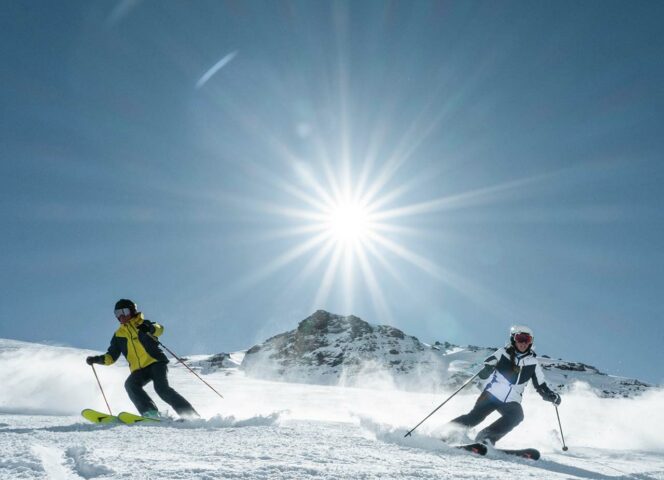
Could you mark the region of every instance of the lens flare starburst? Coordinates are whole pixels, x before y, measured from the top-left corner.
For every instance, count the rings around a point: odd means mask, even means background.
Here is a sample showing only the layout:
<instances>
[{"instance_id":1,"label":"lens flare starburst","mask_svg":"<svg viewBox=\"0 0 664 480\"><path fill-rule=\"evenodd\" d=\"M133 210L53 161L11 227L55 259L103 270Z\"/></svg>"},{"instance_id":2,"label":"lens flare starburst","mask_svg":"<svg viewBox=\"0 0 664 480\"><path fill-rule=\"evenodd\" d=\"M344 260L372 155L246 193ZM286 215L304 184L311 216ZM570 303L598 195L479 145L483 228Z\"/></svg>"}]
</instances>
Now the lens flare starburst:
<instances>
[{"instance_id":1,"label":"lens flare starburst","mask_svg":"<svg viewBox=\"0 0 664 480\"><path fill-rule=\"evenodd\" d=\"M393 264L397 258L435 277L440 275L435 263L410 249L400 240L400 236L417 233L398 223L401 218L412 216L408 211L397 210L394 202L404 190L401 184L398 191L378 188L374 185L355 184L346 177L331 175L332 168L322 168L329 173L318 178L313 170L294 164L296 182L264 172L264 179L293 199L282 204L254 202L254 206L274 219L281 218L280 228L273 230L265 236L271 239L292 239L291 247L255 271L241 282L240 288L248 288L302 259L307 259L292 281L291 290L295 291L315 278L317 289L311 300L311 309L329 308L329 300L334 295L349 312L356 309L355 299L360 296L360 288L369 293L368 297L377 313L389 321L391 315L384 288L387 277L403 286L403 279Z\"/></svg>"},{"instance_id":2,"label":"lens flare starburst","mask_svg":"<svg viewBox=\"0 0 664 480\"><path fill-rule=\"evenodd\" d=\"M248 226L241 245L245 255L241 277L223 290L228 297L274 281L286 283L277 289L289 302L308 303L310 308L359 313L372 303L377 317L389 324L397 297L416 303L426 281L416 275L425 274L427 278L459 292L493 311L504 311L514 317L514 308L471 276L468 269L458 270L443 248L460 241L464 234L452 230L453 218L461 209L495 205L546 180L546 175L489 182L484 178L469 184L465 172L456 186L451 176L440 178L441 172L457 172L465 159L475 159L482 147L476 136L466 138L454 129L455 114L462 109L464 90L451 93L446 82L436 82L436 88L403 97L396 94L402 86L402 76L375 77L366 85L359 85L347 53L349 14L344 4L333 3L335 56L312 56L312 65L320 68L319 81L311 83L310 69L302 78L292 72L302 69L276 70L274 75L250 75L258 82L241 82L235 95L207 81L212 74L231 60L223 59L199 80L198 91L209 94L199 106L197 130L204 152L216 160L220 150L248 180L245 185L232 186L221 195L216 189L211 196L238 211L239 230ZM265 92L279 92L279 109L253 95L256 84ZM232 119L229 131L216 128L217 118ZM440 303L438 292L428 296L430 304ZM235 61L233 67L242 70L252 63ZM468 243L464 237L461 253L454 258L457 264Z\"/></svg>"},{"instance_id":3,"label":"lens flare starburst","mask_svg":"<svg viewBox=\"0 0 664 480\"><path fill-rule=\"evenodd\" d=\"M323 225L327 231L335 241L346 245L365 242L372 231L373 225L371 219L371 214L365 205L355 201L343 200L324 213L326 220Z\"/></svg>"},{"instance_id":4,"label":"lens flare starburst","mask_svg":"<svg viewBox=\"0 0 664 480\"><path fill-rule=\"evenodd\" d=\"M435 261L426 251L416 247L417 242L435 235L423 228L417 228L413 222L417 218L430 215L437 216L442 212L495 202L540 181L539 177L526 178L462 193L414 202L404 201L404 197L418 191L418 179L395 182L396 186L388 187L384 178L393 176L396 169L391 169L389 176L383 174L391 165L378 172L374 183L360 181L353 184L351 175L331 174L345 169L333 169L319 158L320 170L303 168L301 162L292 161L293 173L291 177L279 176L257 165L252 165L252 171L282 194L280 202L264 201L243 197L236 200L267 216L270 223L278 222L279 228L266 227L260 238L267 241L288 241L289 247L237 282L237 290L248 289L290 267L300 264L284 291L301 292L304 285L315 285L316 291L311 297L301 299L310 303L310 309L342 308L349 312L356 312L359 300L369 300L378 316L389 322L392 318L392 291L396 288L402 295L417 296L417 287L407 280L406 271L417 270L436 282L441 282L471 298L478 299L494 310L509 310L504 301L489 290ZM369 292L365 298L361 292ZM331 307L332 296L336 299ZM435 232L437 238L442 232Z\"/></svg>"}]
</instances>

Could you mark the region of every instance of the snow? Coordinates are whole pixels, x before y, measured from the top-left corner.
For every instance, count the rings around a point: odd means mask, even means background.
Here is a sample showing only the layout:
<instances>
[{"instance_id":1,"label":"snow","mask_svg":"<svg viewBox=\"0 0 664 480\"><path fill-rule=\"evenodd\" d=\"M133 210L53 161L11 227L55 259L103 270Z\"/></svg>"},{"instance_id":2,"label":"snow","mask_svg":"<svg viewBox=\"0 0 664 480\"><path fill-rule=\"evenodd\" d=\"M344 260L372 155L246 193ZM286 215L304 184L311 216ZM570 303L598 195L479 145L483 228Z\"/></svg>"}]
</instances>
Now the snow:
<instances>
[{"instance_id":1,"label":"snow","mask_svg":"<svg viewBox=\"0 0 664 480\"><path fill-rule=\"evenodd\" d=\"M478 392L473 388L458 395L406 439L403 434L441 403L450 392L410 392L390 389L390 383L364 388L288 383L249 378L237 367L202 375L204 379L225 395L223 401L183 367L172 362L169 366L171 384L195 405L205 419L191 422L171 422L130 427L122 425L99 426L88 423L78 415L82 408L106 409L90 367L83 362L89 351L4 340L0 342L0 479L350 479L513 479L607 479L612 478L664 479L664 410L664 391L655 389L631 398L602 398L590 387L580 382L564 395L560 413L569 452L562 452L555 410L530 390L523 403L527 419L498 445L505 448L531 446L542 451L542 460L535 462L490 452L490 457L480 457L445 446L439 438L447 421L470 408ZM113 366L96 368L113 411L133 410L122 385L129 372L124 362ZM148 386L148 390L163 410L168 410Z\"/></svg>"}]
</instances>

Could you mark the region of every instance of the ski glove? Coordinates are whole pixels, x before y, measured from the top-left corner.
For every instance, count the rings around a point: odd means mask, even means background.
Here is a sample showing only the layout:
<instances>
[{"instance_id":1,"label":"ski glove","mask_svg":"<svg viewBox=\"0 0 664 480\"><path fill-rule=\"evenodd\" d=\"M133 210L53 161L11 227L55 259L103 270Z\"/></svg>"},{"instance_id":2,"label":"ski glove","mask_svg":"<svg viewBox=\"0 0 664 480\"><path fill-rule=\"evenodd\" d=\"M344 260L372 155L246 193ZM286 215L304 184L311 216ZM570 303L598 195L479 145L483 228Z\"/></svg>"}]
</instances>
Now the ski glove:
<instances>
[{"instance_id":1,"label":"ski glove","mask_svg":"<svg viewBox=\"0 0 664 480\"><path fill-rule=\"evenodd\" d=\"M493 365L485 365L483 369L478 373L479 378L483 380L487 379L493 372L495 370L495 366Z\"/></svg>"},{"instance_id":2,"label":"ski glove","mask_svg":"<svg viewBox=\"0 0 664 480\"><path fill-rule=\"evenodd\" d=\"M552 403L558 407L561 403L561 399L560 395L552 391L551 391L546 399L548 401Z\"/></svg>"},{"instance_id":3,"label":"ski glove","mask_svg":"<svg viewBox=\"0 0 664 480\"><path fill-rule=\"evenodd\" d=\"M88 365L99 364L104 364L104 358L103 354L98 356L89 356L86 358L86 362Z\"/></svg>"},{"instance_id":4,"label":"ski glove","mask_svg":"<svg viewBox=\"0 0 664 480\"><path fill-rule=\"evenodd\" d=\"M142 322L137 328L138 330L147 334L154 334L155 330L155 326L146 322Z\"/></svg>"}]
</instances>

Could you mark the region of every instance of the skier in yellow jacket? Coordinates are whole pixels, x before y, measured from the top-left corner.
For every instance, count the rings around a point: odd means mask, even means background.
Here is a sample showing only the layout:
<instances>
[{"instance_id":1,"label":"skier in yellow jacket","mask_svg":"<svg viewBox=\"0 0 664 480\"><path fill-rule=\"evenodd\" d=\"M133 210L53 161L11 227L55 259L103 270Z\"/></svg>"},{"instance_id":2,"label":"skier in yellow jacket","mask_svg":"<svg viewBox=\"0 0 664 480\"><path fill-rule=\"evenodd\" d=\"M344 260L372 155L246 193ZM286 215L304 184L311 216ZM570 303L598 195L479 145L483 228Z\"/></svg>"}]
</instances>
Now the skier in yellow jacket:
<instances>
[{"instance_id":1,"label":"skier in yellow jacket","mask_svg":"<svg viewBox=\"0 0 664 480\"><path fill-rule=\"evenodd\" d=\"M142 313L137 311L137 306L133 301L126 299L120 299L115 305L115 316L121 324L112 338L107 352L102 355L86 357L86 362L90 365L94 364L111 365L123 354L128 361L131 373L125 382L125 388L131 400L141 415L149 417L159 417L157 406L143 389L151 380L156 393L182 417L200 417L192 405L169 385L167 377L167 367L168 359L159 347L159 342L155 339L163 333L164 327L152 321L145 319Z\"/></svg>"}]
</instances>

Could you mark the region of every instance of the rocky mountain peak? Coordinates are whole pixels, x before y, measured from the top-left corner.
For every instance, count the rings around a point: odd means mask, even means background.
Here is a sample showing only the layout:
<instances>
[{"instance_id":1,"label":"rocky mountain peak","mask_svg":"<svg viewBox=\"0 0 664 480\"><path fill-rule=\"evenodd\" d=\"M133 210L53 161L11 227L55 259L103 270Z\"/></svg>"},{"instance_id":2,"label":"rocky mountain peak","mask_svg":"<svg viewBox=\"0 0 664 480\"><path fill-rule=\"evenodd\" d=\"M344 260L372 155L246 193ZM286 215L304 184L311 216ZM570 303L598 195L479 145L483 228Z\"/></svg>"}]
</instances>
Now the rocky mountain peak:
<instances>
[{"instance_id":1,"label":"rocky mountain peak","mask_svg":"<svg viewBox=\"0 0 664 480\"><path fill-rule=\"evenodd\" d=\"M297 328L297 335L302 337L311 336L320 336L330 334L337 335L335 334L347 333L350 340L354 340L367 335L373 334L377 332L390 336L401 339L405 338L405 334L400 330L393 327L383 325L375 327L360 318L353 315L346 316L336 315L323 310L318 310L313 314L300 322Z\"/></svg>"},{"instance_id":2,"label":"rocky mountain peak","mask_svg":"<svg viewBox=\"0 0 664 480\"><path fill-rule=\"evenodd\" d=\"M296 329L273 337L249 350L241 366L248 374L266 378L276 376L283 379L293 379L315 383L337 383L340 378L348 379L370 370L376 371L381 370L396 372L402 375L420 367L428 360L421 354L428 349L414 337L405 335L400 329L385 325L373 325L353 315L345 316L333 314L323 310L318 310L298 324ZM428 365L433 368L442 366L433 355L427 359L436 365Z\"/></svg>"}]
</instances>

